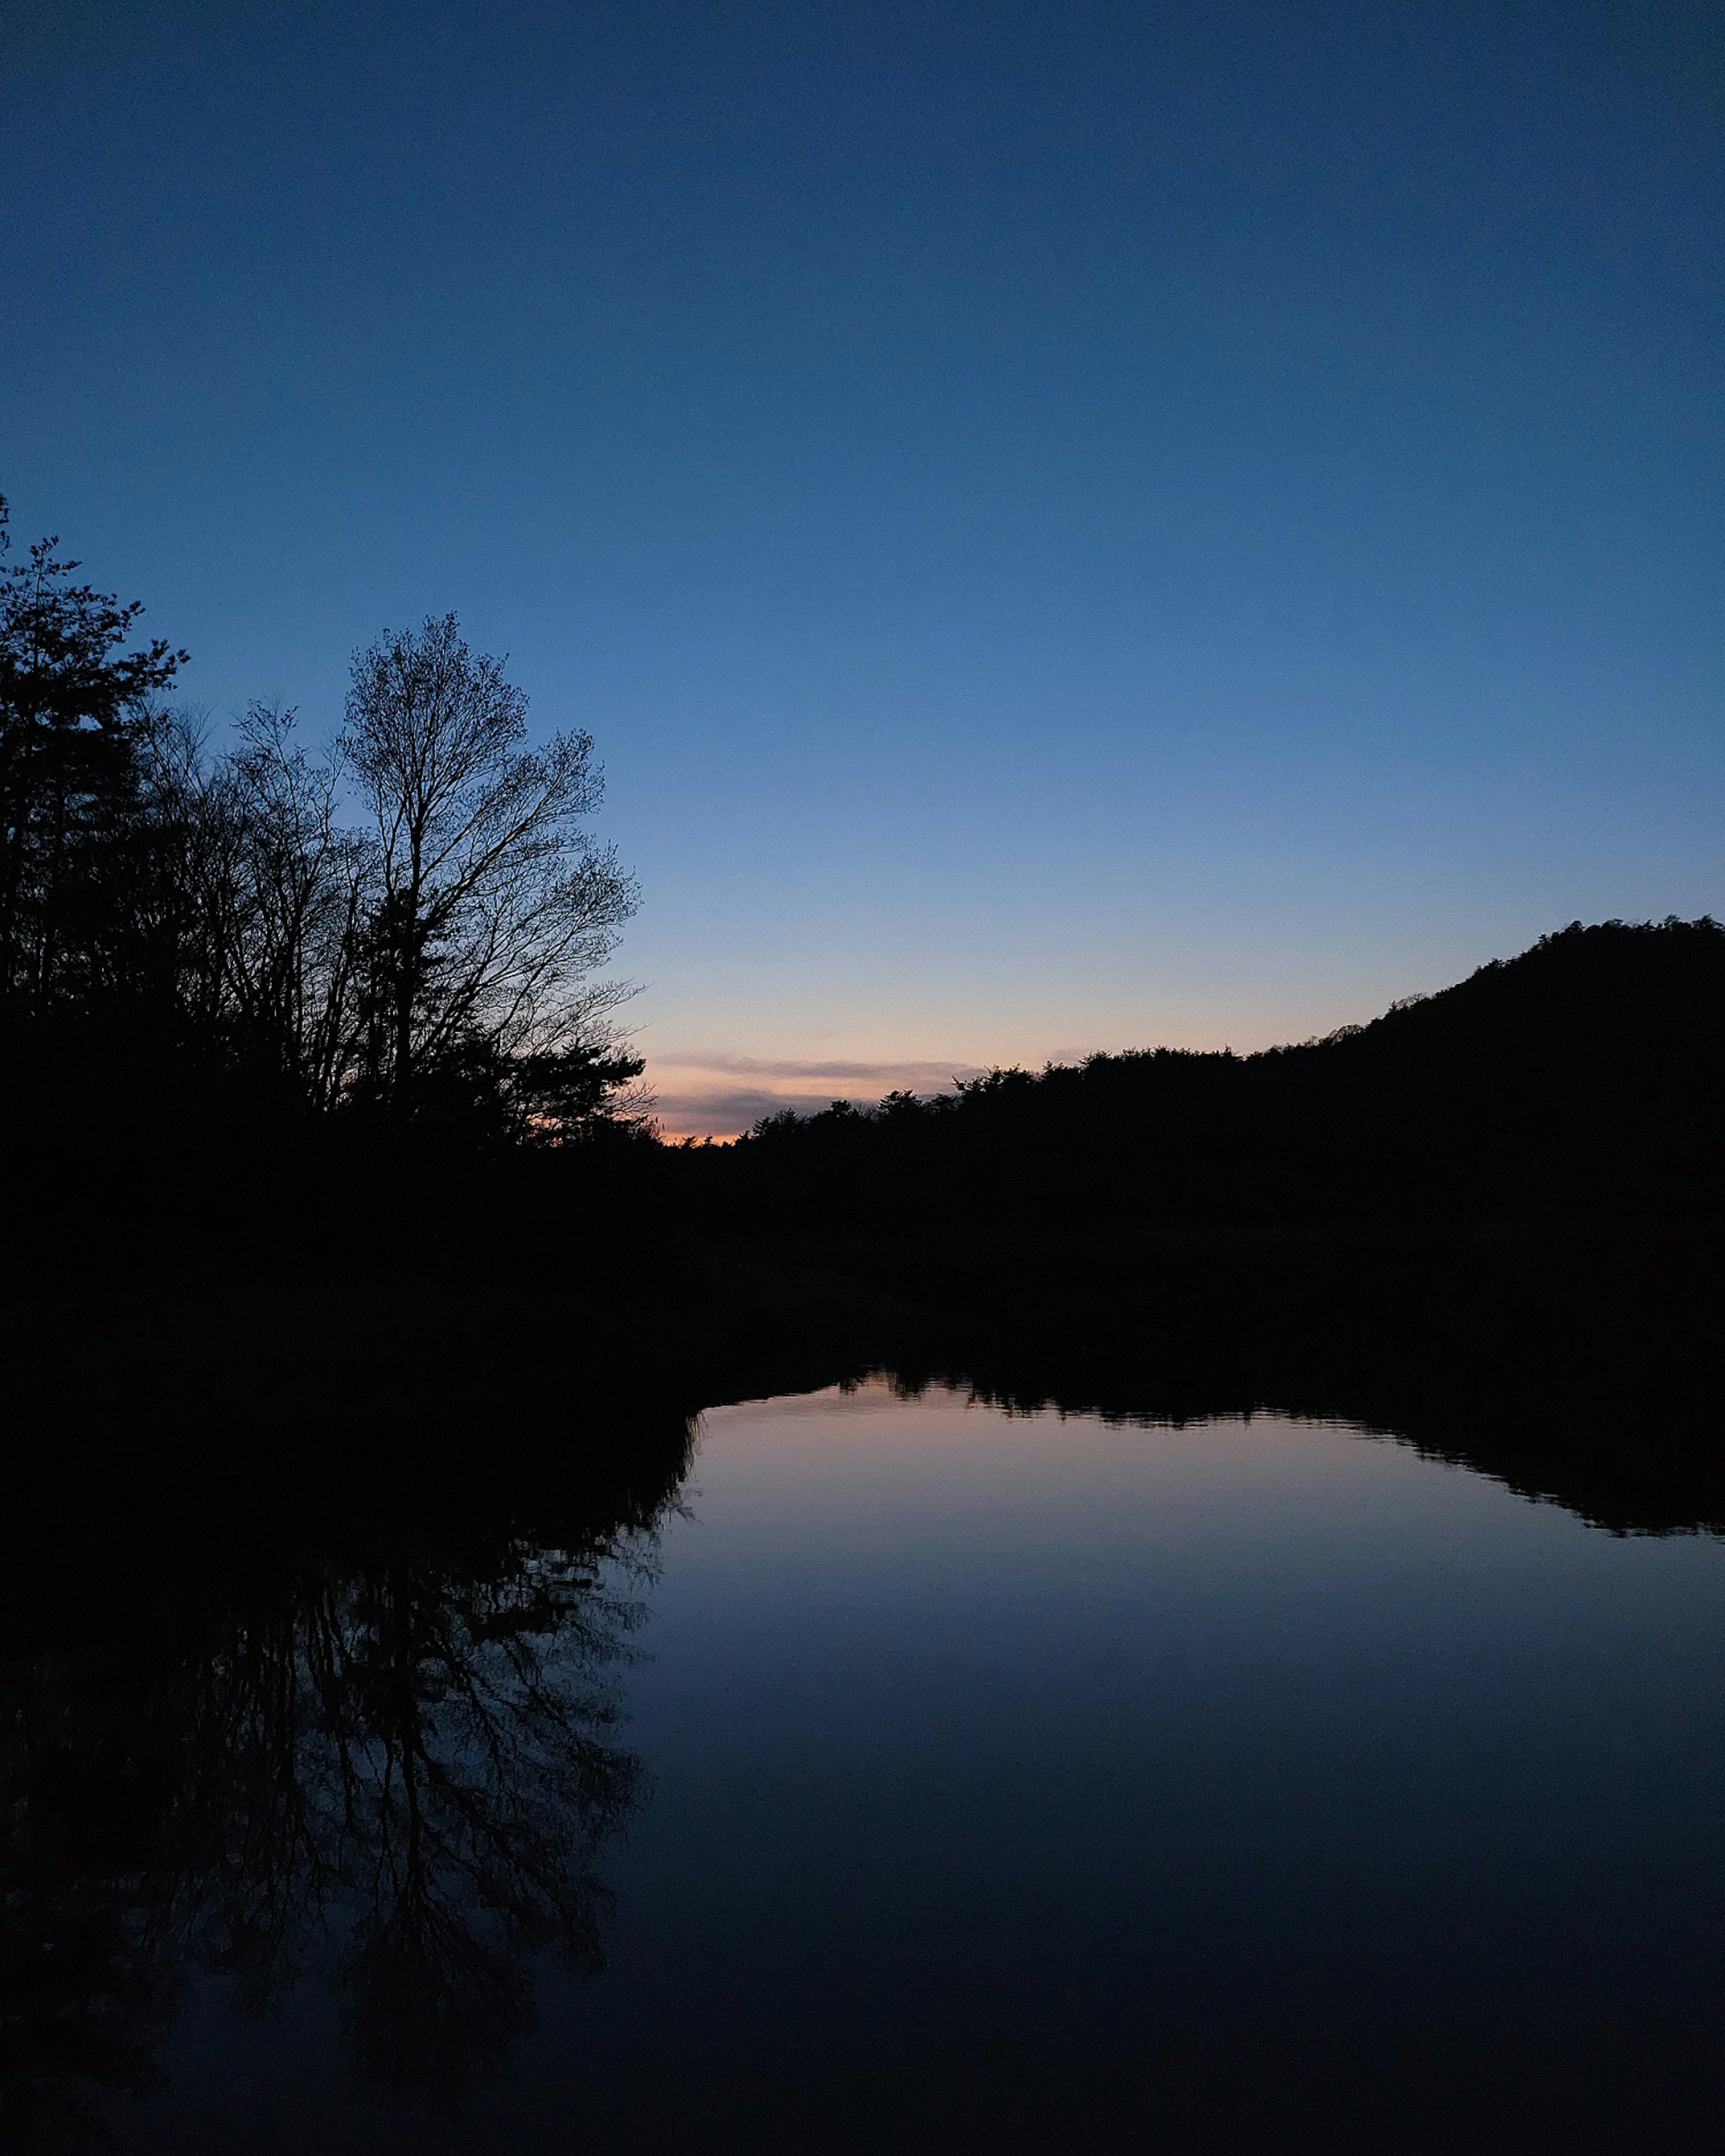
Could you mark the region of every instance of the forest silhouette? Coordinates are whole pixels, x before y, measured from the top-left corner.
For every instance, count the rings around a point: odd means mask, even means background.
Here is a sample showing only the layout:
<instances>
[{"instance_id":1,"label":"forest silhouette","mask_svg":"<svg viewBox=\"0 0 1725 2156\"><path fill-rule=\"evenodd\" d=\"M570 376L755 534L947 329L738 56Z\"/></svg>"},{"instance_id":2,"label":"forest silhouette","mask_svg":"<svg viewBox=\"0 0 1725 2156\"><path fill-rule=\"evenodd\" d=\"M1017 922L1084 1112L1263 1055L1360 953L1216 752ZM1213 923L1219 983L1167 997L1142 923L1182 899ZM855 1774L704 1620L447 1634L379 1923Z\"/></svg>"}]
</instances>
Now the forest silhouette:
<instances>
[{"instance_id":1,"label":"forest silhouette","mask_svg":"<svg viewBox=\"0 0 1725 2156\"><path fill-rule=\"evenodd\" d=\"M307 746L290 711L253 706L219 754L167 696L186 654L136 637L140 608L94 589L44 541L0 578L0 1196L25 1264L155 1261L177 1234L194 1250L239 1235L346 1262L337 1194L363 1194L374 1238L413 1250L434 1220L495 1239L536 1208L697 1234L901 1235L1399 1222L1668 1221L1716 1216L1725 1193L1717 1103L1725 1069L1725 930L1712 920L1570 927L1435 995L1408 998L1367 1025L1250 1055L1157 1048L959 1081L951 1092L768 1118L732 1148L660 1147L617 1011L628 990L603 971L638 900L634 881L592 829L603 783L593 741L578 733L529 746L525 696L444 615L356 653L342 726L326 745Z\"/></svg>"},{"instance_id":2,"label":"forest silhouette","mask_svg":"<svg viewBox=\"0 0 1725 2156\"><path fill-rule=\"evenodd\" d=\"M977 1383L988 1394L1176 1414L1291 1405L1523 1455L1522 1478L1626 1526L1725 1517L1705 1484L1725 1209L1725 929L1712 919L1570 927L1365 1025L1250 1055L1153 1049L962 1081L948 1093L771 1117L733 1146L660 1144L604 968L636 899L633 881L593 831L603 773L585 735L530 747L522 696L444 615L356 653L341 730L319 748L281 711L254 707L219 753L167 699L182 658L44 541L0 575L0 1218L15 1476L49 1444L104 1451L117 1422L241 1430L249 1456L338 1431L359 1452L407 1421L494 1429L556 1419L623 1383L681 1405L892 1368Z\"/></svg>"},{"instance_id":3,"label":"forest silhouette","mask_svg":"<svg viewBox=\"0 0 1725 2156\"><path fill-rule=\"evenodd\" d=\"M6 1201L33 1263L65 1249L69 1217L102 1228L70 1243L74 1263L143 1219L215 1230L223 1218L317 1219L341 1180L385 1166L404 1192L434 1158L648 1141L629 1089L643 1068L605 1024L623 989L599 975L635 902L634 882L588 829L603 787L591 737L575 732L528 746L525 698L494 659L470 650L452 615L388 635L356 655L342 726L330 742L308 747L290 711L253 706L223 752L210 752L196 716L166 701L185 655L158 639L131 647L141 609L84 583L49 539L0 573L0 1098Z\"/></svg>"},{"instance_id":4,"label":"forest silhouette","mask_svg":"<svg viewBox=\"0 0 1725 2156\"><path fill-rule=\"evenodd\" d=\"M1707 919L1569 927L1435 995L1406 998L1369 1024L1249 1055L1160 1049L1101 1055L1036 1073L1001 1069L929 1099L894 1094L874 1109L839 1103L811 1117L787 1111L758 1124L739 1147L734 1183L761 1223L906 1233L942 1217L1006 1230L1019 1224L1213 1227L1312 1222L1692 1219L1717 1214L1725 1197L1725 1156L1717 1111L1725 1068L1725 927Z\"/></svg>"}]
</instances>

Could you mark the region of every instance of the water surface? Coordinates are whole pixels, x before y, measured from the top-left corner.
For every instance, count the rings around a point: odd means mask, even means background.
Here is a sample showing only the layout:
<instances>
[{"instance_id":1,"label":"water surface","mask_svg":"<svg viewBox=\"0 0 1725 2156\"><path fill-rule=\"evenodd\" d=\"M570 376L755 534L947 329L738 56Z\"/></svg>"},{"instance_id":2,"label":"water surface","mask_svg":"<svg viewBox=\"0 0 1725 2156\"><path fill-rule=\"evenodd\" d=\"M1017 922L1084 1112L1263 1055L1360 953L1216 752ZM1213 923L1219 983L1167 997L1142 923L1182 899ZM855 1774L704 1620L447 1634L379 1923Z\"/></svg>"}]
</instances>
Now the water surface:
<instances>
[{"instance_id":1,"label":"water surface","mask_svg":"<svg viewBox=\"0 0 1725 2156\"><path fill-rule=\"evenodd\" d=\"M1386 1437L1267 1417L1168 1428L999 1410L948 1390L904 1399L880 1383L714 1410L646 1576L599 1567L616 1622L593 1629L578 1568L559 1593L587 1631L545 1628L534 1682L570 1697L597 1807L554 1860L583 1878L592 1952L492 1909L465 1922L531 1989L445 2086L415 2093L403 2015L460 2022L461 1970L396 1997L388 2041L358 2041L339 1896L261 2014L241 2012L241 1981L196 1953L169 2020L157 2092L109 2110L125 2147L142 2150L1027 2148L1702 2148L1721 2125L1725 1957L1725 1549L1711 1536L1620 1537ZM522 1732L503 1711L501 1742L556 1799L556 1732ZM505 1840L528 1820L507 1770L480 1787ZM443 1668L432 1723L459 1690Z\"/></svg>"}]
</instances>

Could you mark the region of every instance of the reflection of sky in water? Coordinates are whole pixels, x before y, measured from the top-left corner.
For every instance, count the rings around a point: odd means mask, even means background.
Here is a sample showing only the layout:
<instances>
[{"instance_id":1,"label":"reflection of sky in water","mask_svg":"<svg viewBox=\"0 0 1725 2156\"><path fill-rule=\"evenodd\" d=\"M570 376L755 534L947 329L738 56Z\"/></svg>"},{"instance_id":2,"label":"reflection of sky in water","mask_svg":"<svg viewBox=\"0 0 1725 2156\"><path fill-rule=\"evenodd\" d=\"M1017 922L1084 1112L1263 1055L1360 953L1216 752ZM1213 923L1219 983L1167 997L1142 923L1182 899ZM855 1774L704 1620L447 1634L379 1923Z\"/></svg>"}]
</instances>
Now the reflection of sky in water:
<instances>
[{"instance_id":1,"label":"reflection of sky in water","mask_svg":"<svg viewBox=\"0 0 1725 2156\"><path fill-rule=\"evenodd\" d=\"M326 2077L315 2005L297 2000L273 2038L196 2003L167 2061L178 2087L146 2108L157 2146L630 2148L949 2145L1138 2147L1153 2121L1168 2146L1291 2145L1309 2126L1339 2145L1421 2145L1622 2147L1625 2131L1694 2133L1721 2087L1704 2007L1719 1971L1725 1553L1709 1538L1618 1539L1397 1444L1275 1419L1150 1430L968 1407L951 1394L907 1404L875 1387L711 1413L681 1517L670 1520L621 1738L645 1761L655 1795L603 1870L617 1896L605 1975L584 1985L539 1974L539 2023L457 2124L433 2128L350 2108Z\"/></svg>"}]
</instances>

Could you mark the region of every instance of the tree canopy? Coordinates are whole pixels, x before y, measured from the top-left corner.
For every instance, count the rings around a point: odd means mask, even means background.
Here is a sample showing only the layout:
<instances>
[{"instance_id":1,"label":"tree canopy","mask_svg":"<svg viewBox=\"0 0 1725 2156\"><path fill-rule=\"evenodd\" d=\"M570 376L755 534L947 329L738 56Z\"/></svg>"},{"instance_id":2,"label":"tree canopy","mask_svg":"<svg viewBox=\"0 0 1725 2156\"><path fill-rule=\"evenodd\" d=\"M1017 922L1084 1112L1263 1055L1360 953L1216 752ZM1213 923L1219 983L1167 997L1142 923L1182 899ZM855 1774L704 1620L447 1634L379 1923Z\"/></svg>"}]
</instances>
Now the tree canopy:
<instances>
[{"instance_id":1,"label":"tree canopy","mask_svg":"<svg viewBox=\"0 0 1725 2156\"><path fill-rule=\"evenodd\" d=\"M14 1186L41 1180L40 1162L106 1159L110 1173L167 1142L209 1142L238 1116L254 1132L318 1124L432 1130L459 1145L549 1147L648 1132L641 1061L615 1034L610 1016L629 990L602 973L638 900L634 881L591 833L603 777L587 733L529 741L526 699L498 659L470 650L453 614L432 617L356 654L343 723L322 745L306 741L293 710L254 703L217 748L198 716L166 701L187 654L137 630L142 608L95 589L47 539L0 572L0 1070Z\"/></svg>"}]
</instances>

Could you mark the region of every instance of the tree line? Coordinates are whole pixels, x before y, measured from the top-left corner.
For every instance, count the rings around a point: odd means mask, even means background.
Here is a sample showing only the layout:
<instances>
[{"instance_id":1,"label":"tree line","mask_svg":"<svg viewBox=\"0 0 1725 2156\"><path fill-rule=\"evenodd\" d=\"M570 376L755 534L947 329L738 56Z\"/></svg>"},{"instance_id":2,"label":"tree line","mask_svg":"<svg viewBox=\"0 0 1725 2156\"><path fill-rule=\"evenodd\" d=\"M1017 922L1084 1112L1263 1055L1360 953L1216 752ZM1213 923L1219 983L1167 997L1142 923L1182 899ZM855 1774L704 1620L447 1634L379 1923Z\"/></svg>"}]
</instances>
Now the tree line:
<instances>
[{"instance_id":1,"label":"tree line","mask_svg":"<svg viewBox=\"0 0 1725 2156\"><path fill-rule=\"evenodd\" d=\"M444 615L357 653L340 731L321 747L305 742L291 711L254 704L220 751L169 697L187 654L138 632L141 608L85 583L49 539L13 562L0 505L0 1204L51 1210L82 1175L82 1203L118 1194L138 1218L138 1163L155 1160L154 1204L195 1158L208 1203L275 1185L291 1213L308 1132L343 1159L408 1161L403 1188L481 1158L489 1194L509 1182L498 1161L558 1161L547 1192L578 1158L633 1216L749 1232L918 1235L1067 1226L1241 1226L1333 1220L1673 1217L1725 1209L1725 1158L1716 1112L1725 1071L1725 930L1712 920L1571 927L1434 997L1409 999L1366 1027L1249 1056L1151 1050L965 1081L950 1094L768 1119L733 1148L660 1149L639 1083L644 1067L613 1030L621 989L602 972L638 899L634 882L590 828L603 789L591 737L576 731L530 745L524 694Z\"/></svg>"},{"instance_id":2,"label":"tree line","mask_svg":"<svg viewBox=\"0 0 1725 2156\"><path fill-rule=\"evenodd\" d=\"M221 751L168 696L187 654L138 634L141 608L94 588L49 538L0 564L0 1047L14 1139L87 1152L112 1121L233 1117L388 1129L425 1128L487 1145L542 1147L644 1133L640 1063L607 1024L624 990L598 977L638 900L634 881L588 828L603 787L591 737L572 731L529 745L526 697L496 660L470 649L453 613L384 637L356 656L341 731L324 746L306 743L292 711L254 703ZM11 538L0 500L0 550Z\"/></svg>"}]
</instances>

